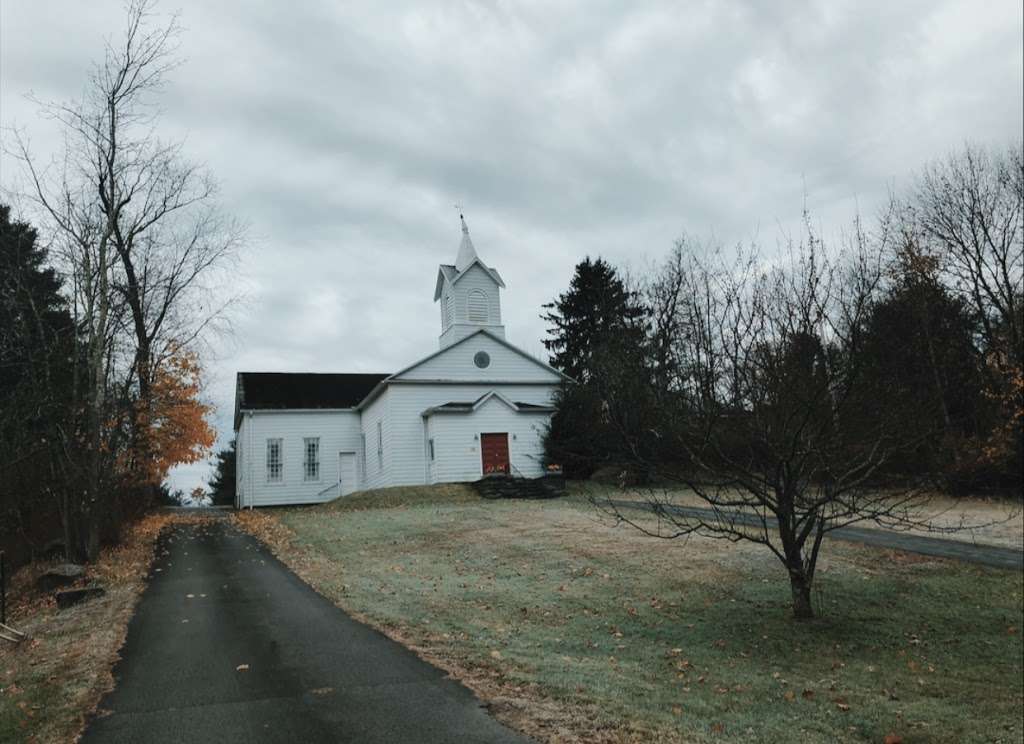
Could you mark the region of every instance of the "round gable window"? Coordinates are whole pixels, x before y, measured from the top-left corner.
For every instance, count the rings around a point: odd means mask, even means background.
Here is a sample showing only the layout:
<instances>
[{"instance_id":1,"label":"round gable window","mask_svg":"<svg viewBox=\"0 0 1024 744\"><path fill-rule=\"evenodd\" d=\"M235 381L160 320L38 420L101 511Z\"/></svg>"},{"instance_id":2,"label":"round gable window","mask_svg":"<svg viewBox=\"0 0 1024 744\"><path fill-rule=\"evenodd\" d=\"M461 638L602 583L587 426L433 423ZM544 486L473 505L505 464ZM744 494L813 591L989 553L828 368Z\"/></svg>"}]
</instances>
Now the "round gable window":
<instances>
[{"instance_id":1,"label":"round gable window","mask_svg":"<svg viewBox=\"0 0 1024 744\"><path fill-rule=\"evenodd\" d=\"M478 351L474 356L474 362L477 367L482 369L488 367L490 363L490 358L487 352L483 351Z\"/></svg>"}]
</instances>

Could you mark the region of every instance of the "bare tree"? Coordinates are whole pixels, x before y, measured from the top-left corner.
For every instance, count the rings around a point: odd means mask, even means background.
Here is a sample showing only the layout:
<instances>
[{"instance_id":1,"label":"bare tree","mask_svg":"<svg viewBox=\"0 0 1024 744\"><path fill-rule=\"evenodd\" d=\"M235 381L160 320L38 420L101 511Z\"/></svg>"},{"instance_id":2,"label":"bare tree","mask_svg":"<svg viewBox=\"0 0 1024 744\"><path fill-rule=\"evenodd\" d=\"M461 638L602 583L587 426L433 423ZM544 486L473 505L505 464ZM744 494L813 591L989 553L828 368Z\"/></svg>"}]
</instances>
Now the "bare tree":
<instances>
[{"instance_id":1,"label":"bare tree","mask_svg":"<svg viewBox=\"0 0 1024 744\"><path fill-rule=\"evenodd\" d=\"M987 349L998 353L997 364L1019 369L1024 355L1024 219L1024 157L1020 143L1001 151L994 152L967 145L962 151L927 166L919 176L916 187L903 206L904 230L916 230L938 260L940 270L948 286L959 292L973 305L983 326Z\"/></svg>"},{"instance_id":2,"label":"bare tree","mask_svg":"<svg viewBox=\"0 0 1024 744\"><path fill-rule=\"evenodd\" d=\"M823 538L831 531L864 521L898 529L927 524L919 511L925 503L924 491L915 487L880 490L876 478L891 455L911 445L895 420L875 408L861 382L859 350L862 328L882 276L881 258L866 251L867 240L857 227L845 262L833 259L809 228L806 242L788 246L788 255L769 264L754 251L739 250L737 259L727 262L721 253L681 256L670 264L669 286L677 287L675 352L682 386L672 406L664 401L657 436L673 444L684 467L667 468L659 462L645 463L664 480L684 484L703 502L703 509L684 509L672 504L671 490L648 490L647 506L657 517L656 524L613 501L602 504L617 518L651 535L670 539L695 534L734 541L745 540L765 546L784 566L790 581L794 616L812 618L811 591Z\"/></svg>"},{"instance_id":3,"label":"bare tree","mask_svg":"<svg viewBox=\"0 0 1024 744\"><path fill-rule=\"evenodd\" d=\"M131 0L127 7L127 25L123 37L106 45L103 61L95 66L81 100L68 103L40 103L41 110L63 129L64 152L44 166L33 157L24 135L14 131L12 154L23 163L29 186L27 195L49 227L73 286L74 310L86 335L89 386L81 397L90 412L85 446L89 453L86 503L96 510L103 488L103 474L110 471L100 453L112 451L103 434L122 431L120 425L111 426L109 407L113 388L118 400L137 399L128 411L133 461L144 463L149 457L144 414L150 405L150 386L162 362L176 350L195 343L209 330L223 323L234 296L225 290L224 274L245 238L245 227L219 212L216 183L204 169L182 157L182 142L167 142L156 136L160 113L156 98L179 61L176 43L180 30L176 17L156 25L153 0ZM91 557L99 543L91 537L84 551Z\"/></svg>"}]
</instances>

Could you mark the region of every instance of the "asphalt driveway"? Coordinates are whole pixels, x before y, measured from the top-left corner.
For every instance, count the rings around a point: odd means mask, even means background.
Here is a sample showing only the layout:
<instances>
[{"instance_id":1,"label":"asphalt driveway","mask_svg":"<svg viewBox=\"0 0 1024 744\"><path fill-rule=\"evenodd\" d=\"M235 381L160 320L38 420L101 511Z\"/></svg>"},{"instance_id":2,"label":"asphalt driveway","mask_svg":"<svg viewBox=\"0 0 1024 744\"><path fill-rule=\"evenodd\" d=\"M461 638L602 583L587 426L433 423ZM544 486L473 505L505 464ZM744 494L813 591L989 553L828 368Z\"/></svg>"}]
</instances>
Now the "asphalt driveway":
<instances>
[{"instance_id":1,"label":"asphalt driveway","mask_svg":"<svg viewBox=\"0 0 1024 744\"><path fill-rule=\"evenodd\" d=\"M113 670L117 687L102 700L98 714L89 722L82 742L174 742L289 742L502 742L528 742L490 717L471 692L400 645L353 619L304 584L254 539L233 529L225 519L177 527L161 536L151 580L130 623L122 658Z\"/></svg>"},{"instance_id":2,"label":"asphalt driveway","mask_svg":"<svg viewBox=\"0 0 1024 744\"><path fill-rule=\"evenodd\" d=\"M828 533L827 538L861 543L878 547L980 564L999 568L1024 570L1024 551L1012 548L982 544L960 540L861 527L845 527ZM714 514L711 510L698 507L689 507L665 505L664 510L678 515L714 519ZM652 511L651 505L640 501L608 500L605 504L613 508ZM762 523L756 516L737 513L734 520L739 524L759 527Z\"/></svg>"}]
</instances>

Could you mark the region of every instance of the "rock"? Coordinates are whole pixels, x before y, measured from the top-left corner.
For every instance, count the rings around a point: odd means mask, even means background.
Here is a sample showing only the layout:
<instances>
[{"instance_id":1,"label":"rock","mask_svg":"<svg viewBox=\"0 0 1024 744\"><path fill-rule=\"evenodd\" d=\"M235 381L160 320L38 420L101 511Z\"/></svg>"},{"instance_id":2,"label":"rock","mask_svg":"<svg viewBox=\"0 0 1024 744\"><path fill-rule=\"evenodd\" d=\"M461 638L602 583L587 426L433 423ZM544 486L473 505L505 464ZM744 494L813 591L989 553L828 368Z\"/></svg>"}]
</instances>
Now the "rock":
<instances>
[{"instance_id":1,"label":"rock","mask_svg":"<svg viewBox=\"0 0 1024 744\"><path fill-rule=\"evenodd\" d=\"M36 581L37 588L41 591L48 592L63 586L68 586L85 576L85 570L83 566L75 564L66 563L57 565L43 573Z\"/></svg>"},{"instance_id":2,"label":"rock","mask_svg":"<svg viewBox=\"0 0 1024 744\"><path fill-rule=\"evenodd\" d=\"M55 596L57 603L59 609L65 609L76 604L105 595L105 589L101 587L85 587L87 588L76 589L57 592Z\"/></svg>"}]
</instances>

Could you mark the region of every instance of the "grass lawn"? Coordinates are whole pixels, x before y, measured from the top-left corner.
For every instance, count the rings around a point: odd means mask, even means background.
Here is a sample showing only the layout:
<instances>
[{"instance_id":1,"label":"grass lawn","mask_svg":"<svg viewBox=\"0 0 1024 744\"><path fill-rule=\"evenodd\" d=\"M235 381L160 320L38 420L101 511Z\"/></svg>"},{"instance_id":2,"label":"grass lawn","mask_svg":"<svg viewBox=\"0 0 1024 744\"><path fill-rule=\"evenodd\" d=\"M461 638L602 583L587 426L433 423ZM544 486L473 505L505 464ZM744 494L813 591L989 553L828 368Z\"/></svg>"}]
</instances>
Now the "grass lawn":
<instances>
[{"instance_id":1,"label":"grass lawn","mask_svg":"<svg viewBox=\"0 0 1024 744\"><path fill-rule=\"evenodd\" d=\"M775 558L757 546L702 539L659 542L606 522L579 495L548 502L485 502L463 486L387 490L356 495L325 506L243 513L238 519L267 540L314 587L352 613L406 643L474 688L498 717L544 741L881 741L895 733L905 742L1022 741L1022 581L1021 574L831 542L825 544L819 570L821 618L800 624L790 619L787 581Z\"/></svg>"},{"instance_id":2,"label":"grass lawn","mask_svg":"<svg viewBox=\"0 0 1024 744\"><path fill-rule=\"evenodd\" d=\"M88 568L88 576L106 588L104 596L61 611L50 595L38 596L31 587L47 565L36 564L25 567L14 576L7 594L13 605L7 622L31 637L17 646L0 640L0 742L64 743L75 741L86 717L113 683L111 671L137 599L144 587L158 533L172 520L194 521L203 519L158 513L148 516L130 528L121 546L103 551L98 561Z\"/></svg>"}]
</instances>

